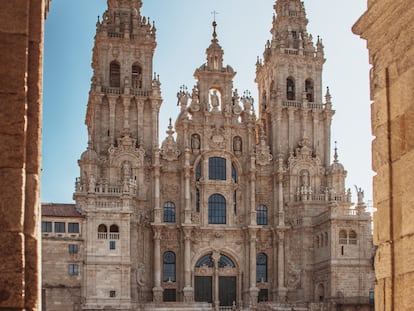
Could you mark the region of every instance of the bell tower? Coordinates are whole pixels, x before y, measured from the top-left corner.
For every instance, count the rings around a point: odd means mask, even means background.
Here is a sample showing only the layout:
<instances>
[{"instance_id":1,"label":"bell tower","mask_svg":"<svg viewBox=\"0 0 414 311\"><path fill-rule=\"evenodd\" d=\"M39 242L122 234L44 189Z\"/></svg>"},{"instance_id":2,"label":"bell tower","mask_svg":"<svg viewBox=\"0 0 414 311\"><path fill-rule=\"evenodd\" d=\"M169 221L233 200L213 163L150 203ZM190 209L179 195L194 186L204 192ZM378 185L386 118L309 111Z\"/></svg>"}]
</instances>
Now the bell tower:
<instances>
[{"instance_id":1,"label":"bell tower","mask_svg":"<svg viewBox=\"0 0 414 311\"><path fill-rule=\"evenodd\" d=\"M322 40L318 37L315 45L311 34L306 31L308 22L303 2L299 0L279 0L274 5L275 13L271 30L272 38L266 42L263 59L258 59L256 66L256 80L259 90L259 102L260 118L269 133L269 143L275 155L282 153L286 156L293 152L302 140L306 140L310 143L313 153L319 157L327 168L330 164L330 133L331 119L334 112L331 108L330 97L323 104L322 91L322 71L325 60Z\"/></svg>"},{"instance_id":2,"label":"bell tower","mask_svg":"<svg viewBox=\"0 0 414 311\"><path fill-rule=\"evenodd\" d=\"M153 73L153 58L156 45L156 29L154 23L148 18L141 16L142 0L108 0L108 6L102 18L97 21L92 63L93 74L85 121L88 131L88 146L78 162L80 167L80 176L77 180L74 197L85 218L84 229L86 239L84 252L85 256L82 286L83 310L93 310L105 308L119 308L130 311L132 302L137 300L137 283L131 281L137 272L139 256L137 243L130 242L137 239L137 227L141 225L136 219L148 219L147 214L151 214L150 206L153 202L149 189L151 185L145 175L156 161L158 149L158 126L159 110L162 102L159 79Z\"/></svg>"}]
</instances>

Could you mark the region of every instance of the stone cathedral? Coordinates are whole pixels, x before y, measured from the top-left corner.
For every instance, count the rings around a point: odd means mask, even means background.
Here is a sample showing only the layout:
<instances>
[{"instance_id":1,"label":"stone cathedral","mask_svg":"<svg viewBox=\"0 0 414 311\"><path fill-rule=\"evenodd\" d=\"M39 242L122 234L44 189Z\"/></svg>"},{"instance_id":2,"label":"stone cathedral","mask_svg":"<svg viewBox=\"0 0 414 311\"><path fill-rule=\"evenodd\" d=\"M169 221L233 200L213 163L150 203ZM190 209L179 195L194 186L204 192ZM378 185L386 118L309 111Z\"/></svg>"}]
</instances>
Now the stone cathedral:
<instances>
[{"instance_id":1,"label":"stone cathedral","mask_svg":"<svg viewBox=\"0 0 414 311\"><path fill-rule=\"evenodd\" d=\"M329 90L322 91L322 71L325 60L323 43L307 32L307 20L303 2L296 0L276 0L270 40L265 44L264 56L255 63L259 97L256 111L250 93L239 94L233 82L236 72L231 66L223 64L223 50L219 43L217 23L213 23L212 38L206 38L206 60L194 72L195 84L190 92L184 87L177 92L180 113L173 124L171 120L166 135L159 133L159 113L162 103L161 84L153 69L153 57L156 46L156 27L140 14L142 0L108 0L108 8L97 25L92 65L93 75L86 116L88 147L79 160L80 176L76 181L75 205L43 206L43 284L44 310L315 310L372 310L369 297L375 281L372 263L373 252L370 215L366 210L362 189L356 189L357 203L351 203L351 190L345 188L346 171L338 159L337 147L331 144L331 124L334 113Z\"/></svg>"}]
</instances>

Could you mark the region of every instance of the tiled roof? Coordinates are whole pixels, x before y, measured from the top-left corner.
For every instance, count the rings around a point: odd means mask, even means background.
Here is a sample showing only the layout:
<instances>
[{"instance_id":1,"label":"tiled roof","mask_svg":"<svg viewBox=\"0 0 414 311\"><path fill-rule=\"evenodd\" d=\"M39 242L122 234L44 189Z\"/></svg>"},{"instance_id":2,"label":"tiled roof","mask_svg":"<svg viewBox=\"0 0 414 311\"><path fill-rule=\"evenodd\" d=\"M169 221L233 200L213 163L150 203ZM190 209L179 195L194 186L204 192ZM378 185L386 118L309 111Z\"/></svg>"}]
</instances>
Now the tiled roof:
<instances>
[{"instance_id":1,"label":"tiled roof","mask_svg":"<svg viewBox=\"0 0 414 311\"><path fill-rule=\"evenodd\" d=\"M81 215L78 208L77 208L75 204L71 204L49 203L42 203L42 216L63 217L81 217Z\"/></svg>"}]
</instances>

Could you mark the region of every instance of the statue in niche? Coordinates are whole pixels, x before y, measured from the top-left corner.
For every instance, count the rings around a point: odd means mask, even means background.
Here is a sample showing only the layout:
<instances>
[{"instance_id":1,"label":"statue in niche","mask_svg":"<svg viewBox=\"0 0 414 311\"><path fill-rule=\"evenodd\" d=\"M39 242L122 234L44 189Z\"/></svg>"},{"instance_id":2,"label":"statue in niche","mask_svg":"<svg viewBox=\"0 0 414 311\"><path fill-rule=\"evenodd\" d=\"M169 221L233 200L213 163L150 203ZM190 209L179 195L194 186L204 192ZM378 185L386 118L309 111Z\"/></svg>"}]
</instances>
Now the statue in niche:
<instances>
[{"instance_id":1,"label":"statue in niche","mask_svg":"<svg viewBox=\"0 0 414 311\"><path fill-rule=\"evenodd\" d=\"M301 182L303 187L308 187L309 185L309 172L307 170L303 170L301 176Z\"/></svg>"},{"instance_id":2,"label":"statue in niche","mask_svg":"<svg viewBox=\"0 0 414 311\"><path fill-rule=\"evenodd\" d=\"M238 136L234 138L233 143L233 149L236 154L240 154L242 151L242 141L240 137Z\"/></svg>"},{"instance_id":3,"label":"statue in niche","mask_svg":"<svg viewBox=\"0 0 414 311\"><path fill-rule=\"evenodd\" d=\"M211 105L213 108L213 110L217 110L219 106L219 97L217 93L217 90L213 90L212 94L211 92L210 95L210 99Z\"/></svg>"},{"instance_id":4,"label":"statue in niche","mask_svg":"<svg viewBox=\"0 0 414 311\"><path fill-rule=\"evenodd\" d=\"M200 144L201 146L200 140L200 136L197 134L193 134L191 138L191 147L193 151L194 152L198 152L200 149Z\"/></svg>"},{"instance_id":5,"label":"statue in niche","mask_svg":"<svg viewBox=\"0 0 414 311\"><path fill-rule=\"evenodd\" d=\"M122 169L123 179L124 181L128 181L131 177L131 163L130 165L129 161L125 161L122 165Z\"/></svg>"}]
</instances>

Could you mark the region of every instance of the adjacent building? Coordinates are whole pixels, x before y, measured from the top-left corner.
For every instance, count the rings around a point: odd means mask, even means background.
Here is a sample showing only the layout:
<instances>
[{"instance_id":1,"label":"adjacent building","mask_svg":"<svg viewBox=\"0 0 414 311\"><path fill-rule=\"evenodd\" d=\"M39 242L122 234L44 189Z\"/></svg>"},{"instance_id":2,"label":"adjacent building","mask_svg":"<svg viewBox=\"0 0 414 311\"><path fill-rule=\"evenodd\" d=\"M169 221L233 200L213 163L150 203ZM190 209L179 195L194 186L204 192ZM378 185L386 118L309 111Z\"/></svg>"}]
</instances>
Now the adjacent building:
<instances>
[{"instance_id":1,"label":"adjacent building","mask_svg":"<svg viewBox=\"0 0 414 311\"><path fill-rule=\"evenodd\" d=\"M322 91L322 73L325 60L323 43L319 38L315 42L307 30L308 23L303 2L296 0L277 0L274 6L275 14L270 37L262 58L256 62L256 80L259 92L258 111L254 110L253 99L248 93L239 94L233 83L235 72L231 66L223 64L223 48L219 45L217 23L213 22L212 37L206 52L207 59L194 72L195 84L190 93L184 87L177 93L180 112L174 123L170 121L166 136L159 145L159 111L162 104L159 78L153 75L153 57L156 46L156 28L140 14L141 0L108 0L108 9L98 24L93 53L93 76L87 109L88 147L79 160L80 176L76 181L75 206L56 206L61 212L53 213L53 206L43 205L43 258L46 310L233 310L371 310L369 295L375 280L372 262L373 252L370 214L366 211L362 189L356 189L358 199L356 204L351 203L351 190L345 188L346 170L340 162L336 146L331 146L331 122L335 112L329 91ZM69 232L75 223L79 223L77 232ZM71 253L72 246L77 244L77 253Z\"/></svg>"}]
</instances>

